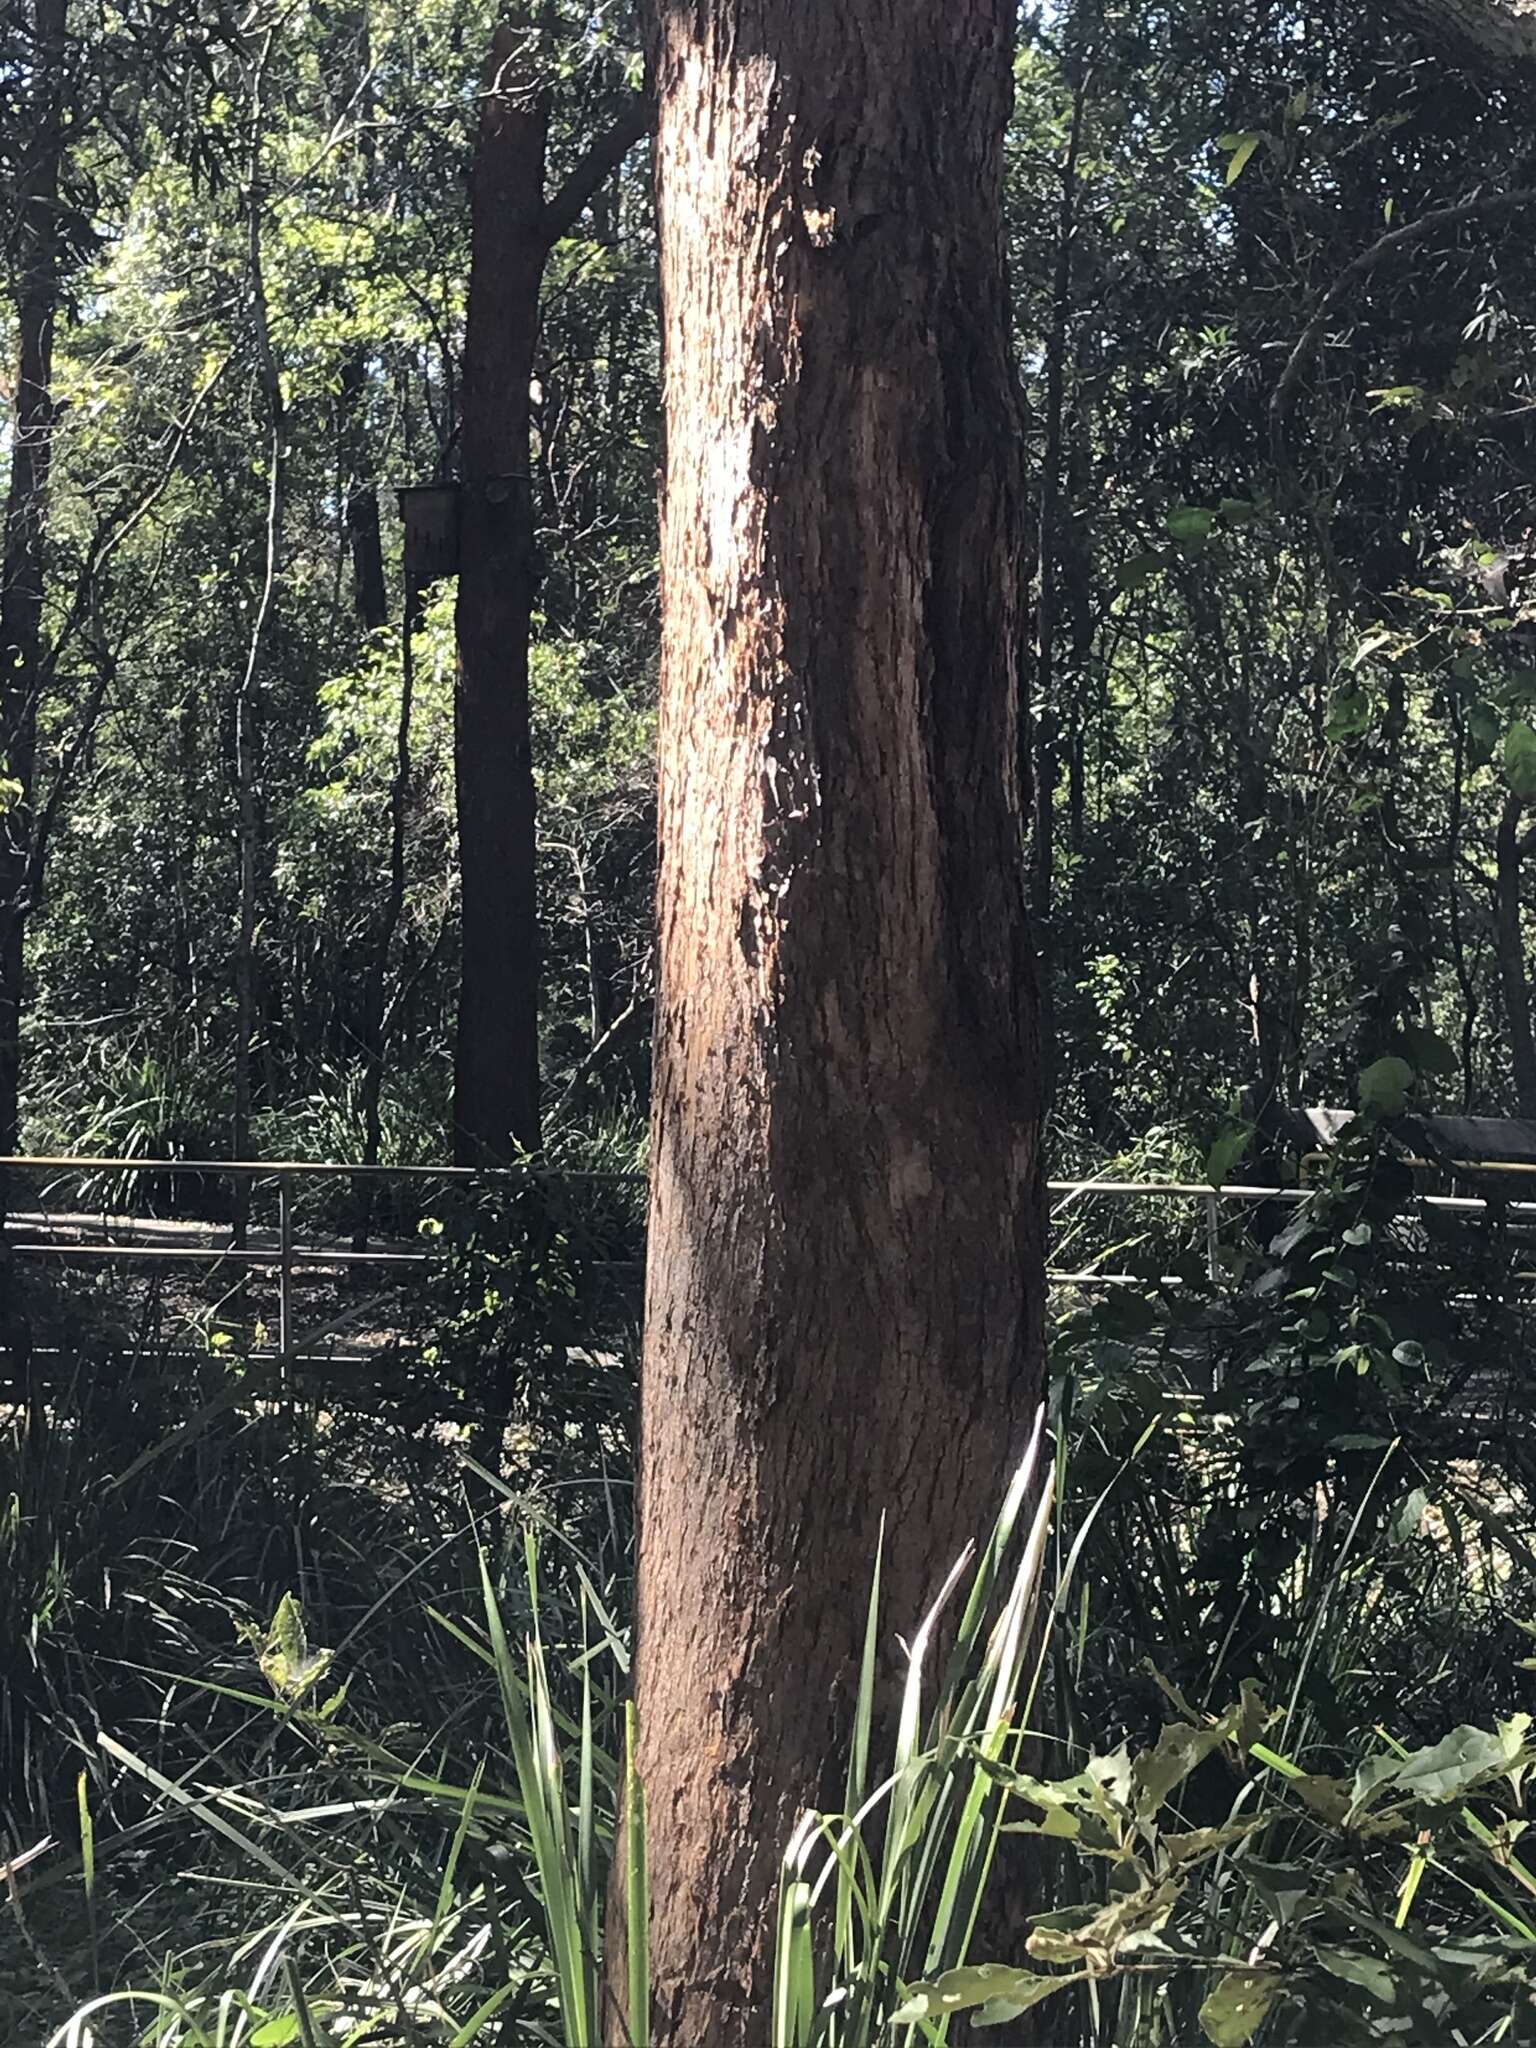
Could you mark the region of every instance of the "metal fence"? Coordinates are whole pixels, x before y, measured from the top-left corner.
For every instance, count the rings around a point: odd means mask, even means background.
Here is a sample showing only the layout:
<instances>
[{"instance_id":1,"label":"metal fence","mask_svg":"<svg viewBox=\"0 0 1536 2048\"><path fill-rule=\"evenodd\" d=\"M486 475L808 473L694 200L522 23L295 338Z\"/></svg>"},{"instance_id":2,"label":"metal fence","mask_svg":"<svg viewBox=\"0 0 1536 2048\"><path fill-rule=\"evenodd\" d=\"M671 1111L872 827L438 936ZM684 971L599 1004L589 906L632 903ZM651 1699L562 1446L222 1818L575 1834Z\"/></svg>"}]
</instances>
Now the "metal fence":
<instances>
[{"instance_id":1,"label":"metal fence","mask_svg":"<svg viewBox=\"0 0 1536 2048\"><path fill-rule=\"evenodd\" d=\"M444 1187L552 1183L644 1183L643 1173L547 1170L536 1167L489 1168L297 1160L231 1161L68 1155L0 1155L0 1165L13 1196L1 1244L10 1257L67 1264L201 1267L235 1273L258 1270L278 1275L277 1357L291 1357L296 1346L295 1283L300 1274L373 1270L385 1275L425 1269L438 1261L430 1247L301 1242L295 1231L295 1188L305 1180L420 1182ZM272 1241L253 1244L251 1226L230 1223L227 1242L178 1244L134 1238L129 1232L173 1228L162 1219L95 1211L23 1211L15 1199L17 1181L43 1175L64 1183L99 1175L227 1180L244 1195L234 1209L243 1215L253 1190L265 1184L276 1191L276 1227L254 1232ZM1216 1187L1194 1182L1085 1178L1048 1182L1057 1232L1075 1209L1086 1202L1146 1200L1197 1206L1202 1214L1208 1275L1220 1280L1223 1213L1260 1204L1293 1204L1306 1200L1309 1189L1238 1183ZM1142 1284L1142 1277L1092 1264L1075 1269L1053 1266L1046 1277L1055 1286L1088 1289ZM1475 1214L1491 1207L1482 1196L1422 1194L1415 1199L1426 1208ZM1498 1203L1504 1213L1536 1214L1536 1202ZM102 1232L95 1240L80 1234L83 1225L99 1212ZM194 1219L184 1226L206 1234L222 1226Z\"/></svg>"}]
</instances>

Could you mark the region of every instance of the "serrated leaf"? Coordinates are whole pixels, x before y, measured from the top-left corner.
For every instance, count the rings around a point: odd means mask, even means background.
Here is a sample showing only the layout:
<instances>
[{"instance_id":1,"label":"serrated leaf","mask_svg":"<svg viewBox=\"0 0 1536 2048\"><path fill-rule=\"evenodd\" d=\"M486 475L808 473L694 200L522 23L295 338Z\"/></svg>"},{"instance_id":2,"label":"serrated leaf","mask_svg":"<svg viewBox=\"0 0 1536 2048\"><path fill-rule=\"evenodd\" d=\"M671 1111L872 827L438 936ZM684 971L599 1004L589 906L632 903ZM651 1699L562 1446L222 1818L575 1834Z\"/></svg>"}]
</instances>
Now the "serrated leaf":
<instances>
[{"instance_id":1,"label":"serrated leaf","mask_svg":"<svg viewBox=\"0 0 1536 2048\"><path fill-rule=\"evenodd\" d=\"M1203 2032L1215 2048L1244 2048L1251 2042L1283 1989L1279 1974L1235 1969L1220 1978L1200 2007L1199 2018Z\"/></svg>"}]
</instances>

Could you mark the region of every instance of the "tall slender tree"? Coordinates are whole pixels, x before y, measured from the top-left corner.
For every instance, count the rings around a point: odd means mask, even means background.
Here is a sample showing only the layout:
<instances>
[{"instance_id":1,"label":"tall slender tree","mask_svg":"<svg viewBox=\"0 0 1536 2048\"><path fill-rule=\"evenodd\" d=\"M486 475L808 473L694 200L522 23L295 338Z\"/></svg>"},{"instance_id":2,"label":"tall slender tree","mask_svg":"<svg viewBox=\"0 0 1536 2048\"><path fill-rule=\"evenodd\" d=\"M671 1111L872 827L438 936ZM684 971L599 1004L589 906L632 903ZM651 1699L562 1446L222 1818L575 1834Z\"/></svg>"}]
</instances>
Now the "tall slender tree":
<instances>
[{"instance_id":1,"label":"tall slender tree","mask_svg":"<svg viewBox=\"0 0 1536 2048\"><path fill-rule=\"evenodd\" d=\"M762 2048L779 1850L839 1749L882 1516L888 1613L913 1619L980 1520L1040 1386L1042 1280L1035 977L1026 909L1018 712L1025 505L1000 225L1002 137L1012 95L1012 0L893 7L875 0L655 0L652 13L666 389L660 779L660 962L640 1489L637 1686L653 1851L651 1950L659 2039L672 2048Z\"/></svg>"},{"instance_id":2,"label":"tall slender tree","mask_svg":"<svg viewBox=\"0 0 1536 2048\"><path fill-rule=\"evenodd\" d=\"M47 676L44 631L46 507L55 413L52 385L54 331L63 280L62 189L67 119L66 0L35 0L31 19L29 131L19 152L13 198L16 359L9 480L0 575L0 771L7 779L7 807L0 824L0 1153L15 1152L18 1141L25 933L30 891L33 790L39 704Z\"/></svg>"},{"instance_id":3,"label":"tall slender tree","mask_svg":"<svg viewBox=\"0 0 1536 2048\"><path fill-rule=\"evenodd\" d=\"M551 105L533 30L521 24L498 29L488 65L472 177L472 253L463 368L457 631L459 661L455 753L461 876L462 966L453 1099L454 1156L463 1163L503 1160L538 1147L540 1128L538 1044L539 938L535 883L535 801L529 709L529 649L537 576L530 436L530 398L544 270L551 250L650 123L647 103L634 97L590 147L552 198L544 195Z\"/></svg>"}]
</instances>

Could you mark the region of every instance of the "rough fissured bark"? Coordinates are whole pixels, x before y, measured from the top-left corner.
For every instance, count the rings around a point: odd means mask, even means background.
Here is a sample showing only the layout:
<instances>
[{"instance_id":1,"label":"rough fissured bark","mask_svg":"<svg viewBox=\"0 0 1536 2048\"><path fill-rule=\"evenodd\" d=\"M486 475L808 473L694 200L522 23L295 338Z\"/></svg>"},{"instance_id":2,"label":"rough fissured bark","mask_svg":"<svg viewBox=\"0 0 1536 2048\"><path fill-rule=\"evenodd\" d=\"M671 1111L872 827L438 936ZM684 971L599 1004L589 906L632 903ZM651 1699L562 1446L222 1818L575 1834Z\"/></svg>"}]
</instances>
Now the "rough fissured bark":
<instances>
[{"instance_id":1,"label":"rough fissured bark","mask_svg":"<svg viewBox=\"0 0 1536 2048\"><path fill-rule=\"evenodd\" d=\"M778 1857L804 1803L837 1794L871 1564L885 1514L887 1631L912 1626L965 1541L984 1527L1039 1390L1042 1294L1035 981L1025 904L1017 713L1023 495L1000 228L1001 141L1011 93L1012 0L652 0L666 380L657 1053L641 1456L637 1679L652 1858L651 1950L659 2043L763 2048Z\"/></svg>"}]
</instances>

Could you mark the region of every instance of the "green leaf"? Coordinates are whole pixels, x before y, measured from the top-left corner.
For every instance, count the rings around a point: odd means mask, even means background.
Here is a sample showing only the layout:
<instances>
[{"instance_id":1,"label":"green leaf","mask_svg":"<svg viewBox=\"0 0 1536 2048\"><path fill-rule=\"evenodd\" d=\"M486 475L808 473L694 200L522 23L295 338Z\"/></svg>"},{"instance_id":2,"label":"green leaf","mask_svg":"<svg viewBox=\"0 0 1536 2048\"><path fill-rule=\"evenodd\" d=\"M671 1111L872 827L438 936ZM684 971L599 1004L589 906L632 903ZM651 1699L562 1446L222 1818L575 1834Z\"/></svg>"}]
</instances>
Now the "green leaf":
<instances>
[{"instance_id":1,"label":"green leaf","mask_svg":"<svg viewBox=\"0 0 1536 2048\"><path fill-rule=\"evenodd\" d=\"M1394 1055L1387 1055L1372 1063L1359 1077L1359 1100L1363 1109L1374 1110L1386 1115L1397 1115L1406 1109L1415 1078L1414 1071L1404 1059Z\"/></svg>"},{"instance_id":2,"label":"green leaf","mask_svg":"<svg viewBox=\"0 0 1536 2048\"><path fill-rule=\"evenodd\" d=\"M1165 516L1165 523L1170 536L1183 547L1197 549L1208 539L1217 519L1217 512L1212 508L1181 504L1172 508Z\"/></svg>"},{"instance_id":3,"label":"green leaf","mask_svg":"<svg viewBox=\"0 0 1536 2048\"><path fill-rule=\"evenodd\" d=\"M289 2048L289 2044L296 2042L300 2039L300 2023L296 2013L279 2016L260 2025L250 2037L250 2048Z\"/></svg>"},{"instance_id":4,"label":"green leaf","mask_svg":"<svg viewBox=\"0 0 1536 2048\"><path fill-rule=\"evenodd\" d=\"M1330 742L1339 743L1358 737L1369 728L1373 709L1370 693L1359 681L1351 679L1344 682L1334 692L1329 708L1325 726L1325 735Z\"/></svg>"},{"instance_id":5,"label":"green leaf","mask_svg":"<svg viewBox=\"0 0 1536 2048\"><path fill-rule=\"evenodd\" d=\"M1241 175L1263 138L1262 132L1249 131L1240 135L1222 139L1222 146L1232 145L1224 182L1229 188Z\"/></svg>"},{"instance_id":6,"label":"green leaf","mask_svg":"<svg viewBox=\"0 0 1536 2048\"><path fill-rule=\"evenodd\" d=\"M907 1999L892 2016L892 2024L912 2025L956 2012L1006 2002L1021 2012L1061 1987L1068 1979L1048 1977L1004 1964L994 1963L953 1969L932 1980L909 1985ZM1000 2023L989 2019L985 2024Z\"/></svg>"},{"instance_id":7,"label":"green leaf","mask_svg":"<svg viewBox=\"0 0 1536 2048\"><path fill-rule=\"evenodd\" d=\"M1469 707L1465 716L1465 728L1470 755L1475 764L1485 765L1492 760L1498 747L1502 725L1500 714L1493 706L1482 701Z\"/></svg>"},{"instance_id":8,"label":"green leaf","mask_svg":"<svg viewBox=\"0 0 1536 2048\"><path fill-rule=\"evenodd\" d=\"M1093 1974L1104 1975L1114 1968L1120 1946L1132 1936L1158 1932L1171 1916L1183 1889L1180 1879L1166 1879L1156 1885L1144 1884L1116 1899L1078 1927L1060 1927L1038 1923L1025 1942L1029 1955L1041 1961L1083 1965Z\"/></svg>"},{"instance_id":9,"label":"green leaf","mask_svg":"<svg viewBox=\"0 0 1536 2048\"><path fill-rule=\"evenodd\" d=\"M1205 1176L1211 1187L1221 1187L1228 1182L1233 1169L1246 1151L1251 1139L1253 1127L1247 1123L1225 1128L1212 1143L1205 1160Z\"/></svg>"},{"instance_id":10,"label":"green leaf","mask_svg":"<svg viewBox=\"0 0 1536 2048\"><path fill-rule=\"evenodd\" d=\"M1167 566L1168 557L1162 551L1145 551L1130 557L1118 566L1114 573L1114 581L1121 591L1134 591L1141 588Z\"/></svg>"},{"instance_id":11,"label":"green leaf","mask_svg":"<svg viewBox=\"0 0 1536 2048\"><path fill-rule=\"evenodd\" d=\"M1282 1981L1278 1974L1234 1969L1219 1979L1200 2007L1199 2020L1208 2041L1216 2048L1247 2048L1280 1994Z\"/></svg>"},{"instance_id":12,"label":"green leaf","mask_svg":"<svg viewBox=\"0 0 1536 2048\"><path fill-rule=\"evenodd\" d=\"M1446 1077L1458 1074L1460 1063L1458 1053L1452 1044L1438 1033L1424 1026L1410 1023L1402 1028L1408 1058L1418 1073Z\"/></svg>"},{"instance_id":13,"label":"green leaf","mask_svg":"<svg viewBox=\"0 0 1536 2048\"><path fill-rule=\"evenodd\" d=\"M1368 1810L1384 1794L1406 1797L1420 1804L1439 1805L1459 1801L1487 1779L1507 1774L1524 1759L1531 1716L1519 1713L1492 1732L1469 1726L1459 1727L1437 1743L1411 1753L1407 1757L1383 1756L1363 1764L1356 1773L1350 1810L1352 1819Z\"/></svg>"},{"instance_id":14,"label":"green leaf","mask_svg":"<svg viewBox=\"0 0 1536 2048\"><path fill-rule=\"evenodd\" d=\"M1536 801L1536 730L1525 720L1516 720L1506 732L1503 757L1505 777L1513 793L1524 801Z\"/></svg>"},{"instance_id":15,"label":"green leaf","mask_svg":"<svg viewBox=\"0 0 1536 2048\"><path fill-rule=\"evenodd\" d=\"M1395 1978L1384 1964L1358 1951L1320 1947L1316 1951L1318 1962L1333 1975L1366 1991L1370 1996L1387 2003L1395 2001L1397 1987Z\"/></svg>"}]
</instances>

